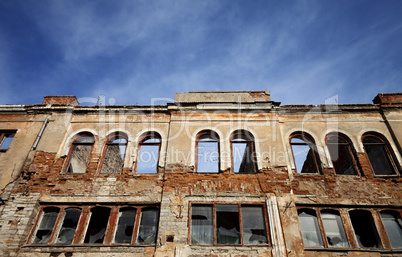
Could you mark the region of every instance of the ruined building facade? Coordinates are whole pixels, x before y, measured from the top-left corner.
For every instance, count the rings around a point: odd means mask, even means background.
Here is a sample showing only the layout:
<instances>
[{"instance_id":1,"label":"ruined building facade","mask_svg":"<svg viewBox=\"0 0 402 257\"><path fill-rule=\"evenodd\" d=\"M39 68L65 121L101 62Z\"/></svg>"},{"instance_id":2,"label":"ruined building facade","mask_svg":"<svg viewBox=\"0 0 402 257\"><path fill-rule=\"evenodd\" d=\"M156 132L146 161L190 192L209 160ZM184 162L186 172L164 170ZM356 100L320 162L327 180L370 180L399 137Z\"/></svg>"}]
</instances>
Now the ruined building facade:
<instances>
[{"instance_id":1,"label":"ruined building facade","mask_svg":"<svg viewBox=\"0 0 402 257\"><path fill-rule=\"evenodd\" d=\"M402 256L402 190L401 181L402 149L402 93L378 94L371 104L317 105L282 105L272 100L268 91L237 91L232 92L201 92L177 93L173 103L152 106L80 105L75 96L46 96L42 104L30 105L0 105L0 256L42 257L49 256L114 256L342 256Z\"/></svg>"}]
</instances>

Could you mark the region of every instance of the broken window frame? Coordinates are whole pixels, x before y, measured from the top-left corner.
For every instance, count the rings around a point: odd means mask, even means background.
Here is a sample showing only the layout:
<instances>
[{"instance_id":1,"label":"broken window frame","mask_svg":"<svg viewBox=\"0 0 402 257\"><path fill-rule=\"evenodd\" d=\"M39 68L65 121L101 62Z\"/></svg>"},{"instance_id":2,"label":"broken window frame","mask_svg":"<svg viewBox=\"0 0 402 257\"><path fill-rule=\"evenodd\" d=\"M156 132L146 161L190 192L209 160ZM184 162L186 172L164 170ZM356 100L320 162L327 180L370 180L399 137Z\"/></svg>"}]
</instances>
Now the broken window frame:
<instances>
[{"instance_id":1,"label":"broken window frame","mask_svg":"<svg viewBox=\"0 0 402 257\"><path fill-rule=\"evenodd\" d=\"M16 131L14 130L4 130L0 131L0 152L5 152L9 149L16 134ZM7 143L8 139L10 139L9 142L10 143ZM4 144L6 141L7 145ZM8 146L5 148L3 147Z\"/></svg>"},{"instance_id":2,"label":"broken window frame","mask_svg":"<svg viewBox=\"0 0 402 257\"><path fill-rule=\"evenodd\" d=\"M46 247L50 245L75 246L92 246L96 245L98 246L102 245L117 246L150 246L154 247L156 240L159 227L159 221L160 209L158 205L67 205L63 206L57 205L42 205L34 225L27 240L26 244ZM102 243L85 243L85 239L91 218L91 211L96 208L109 208L110 211ZM136 211L132 235L130 243L116 243L115 238L117 231L119 219L119 210L131 208L136 209ZM136 242L140 228L140 223L143 210L157 210L157 218L155 226L156 230L154 236L155 241L151 244L140 244ZM81 210L80 214L73 238L71 243L62 243L58 242L58 237L62 229L65 213L65 211L72 208ZM38 229L40 228L46 210L54 210L58 209L57 217L47 243L34 243Z\"/></svg>"},{"instance_id":3,"label":"broken window frame","mask_svg":"<svg viewBox=\"0 0 402 257\"><path fill-rule=\"evenodd\" d=\"M346 251L359 249L364 250L376 251L387 250L399 250L402 248L393 248L391 244L384 225L380 214L384 211L398 213L402 218L402 209L382 208L364 208L349 206L344 207L344 208L328 206L314 206L309 205L305 206L296 206L297 211L302 210L310 210L316 213L316 216L318 221L320 233L323 241L323 247L308 247L304 246L304 249L309 250L313 250L317 249L324 250L341 250L341 249ZM350 216L349 212L357 210L365 211L369 212L373 221L373 225L378 236L379 248L370 248L360 247L358 240L356 236ZM348 247L334 247L329 245L325 230L323 221L321 215L323 211L326 212L330 211L339 213L340 219L342 223L346 238L349 245ZM299 225L300 227L300 219L299 221ZM301 233L301 227L300 228Z\"/></svg>"},{"instance_id":4,"label":"broken window frame","mask_svg":"<svg viewBox=\"0 0 402 257\"><path fill-rule=\"evenodd\" d=\"M257 170L257 164L254 139L253 135L249 132L245 130L238 130L234 132L233 132L230 138L231 160L231 167L232 173L237 174L246 174L255 173ZM235 170L235 160L234 145L236 145L237 144L246 144L246 146L245 153L247 150L248 144L251 152L250 155L251 155L252 169L250 172L240 172L243 161L241 163L238 171ZM245 140L243 141L237 141L235 140L240 139ZM244 157L246 155L243 155L243 159Z\"/></svg>"},{"instance_id":5,"label":"broken window frame","mask_svg":"<svg viewBox=\"0 0 402 257\"><path fill-rule=\"evenodd\" d=\"M360 175L356 154L351 142L349 138L346 136L340 133L331 133L326 136L325 141L330 157L332 164L334 170L336 175L343 175L356 176ZM333 155L331 153L331 149L329 145L335 145L339 150L339 145L346 147L346 153L348 156L350 162L353 162L350 164L354 167L355 174L346 174L340 173L336 170L336 166L333 159ZM336 138L335 137L340 139L344 141L344 143L339 143L339 141L336 143L327 142L332 138Z\"/></svg>"},{"instance_id":6,"label":"broken window frame","mask_svg":"<svg viewBox=\"0 0 402 257\"><path fill-rule=\"evenodd\" d=\"M159 172L159 162L161 149L162 139L158 132L145 132L140 138L138 147L137 152L137 159L135 165L134 170L136 174L158 174ZM141 157L141 148L145 147L146 146L157 146L158 150L156 158L156 164L155 171L153 172L143 172L139 171L139 163L141 163L140 159ZM159 141L157 142L146 142L149 140L154 140L152 139Z\"/></svg>"},{"instance_id":7,"label":"broken window frame","mask_svg":"<svg viewBox=\"0 0 402 257\"><path fill-rule=\"evenodd\" d=\"M99 171L100 174L121 174L123 168L127 150L128 138L126 134L119 132L109 136L106 142L103 152L102 157L103 155L102 160L100 164ZM119 171L117 172L103 172L103 170L105 163L105 159L107 155L109 147L118 145L120 151L120 149L121 145L125 147L123 156L122 157L122 164ZM119 139L125 139L126 143L114 143L113 141ZM122 154L119 150L120 155Z\"/></svg>"},{"instance_id":8,"label":"broken window frame","mask_svg":"<svg viewBox=\"0 0 402 257\"><path fill-rule=\"evenodd\" d=\"M312 137L308 134L304 132L296 132L291 134L289 138L290 149L292 153L293 162L294 166L294 174L301 175L319 175L321 174L321 170L320 161L316 145ZM296 145L308 146L312 152L313 158L314 163L313 164L316 170L316 172L308 172L302 173L302 170L298 171L297 167L297 163L296 160L293 146L298 146ZM291 141L295 138L304 141L303 143L301 142L293 142ZM307 152L306 157L309 156ZM303 165L304 167L304 162Z\"/></svg>"},{"instance_id":9,"label":"broken window frame","mask_svg":"<svg viewBox=\"0 0 402 257\"><path fill-rule=\"evenodd\" d=\"M90 133L84 132L86 133L81 133L75 137L74 141L72 143L68 154L66 159L64 171L64 174L69 175L76 175L85 174L88 167L88 165L90 161L93 149L94 143L95 145L95 140L94 136ZM91 149L88 157L86 161L87 162L85 170L82 172L68 172L72 159L72 157L77 146L81 146L79 145L83 146L87 145L91 145ZM84 138L82 137L90 137L92 138L92 142L78 142L80 138Z\"/></svg>"},{"instance_id":10,"label":"broken window frame","mask_svg":"<svg viewBox=\"0 0 402 257\"><path fill-rule=\"evenodd\" d=\"M197 134L195 146L195 172L202 174L215 174L220 173L221 162L220 157L221 157L220 150L220 142L219 135L215 132L211 130L203 130ZM200 171L199 166L199 155L198 157L199 149L199 144L202 143L213 143L217 145L216 148L218 161L217 162L216 171ZM210 141L200 141L204 138L202 137L206 138L209 136Z\"/></svg>"},{"instance_id":11,"label":"broken window frame","mask_svg":"<svg viewBox=\"0 0 402 257\"><path fill-rule=\"evenodd\" d=\"M370 164L371 169L375 177L386 177L399 176L400 174L400 167L399 167L394 153L389 143L385 137L384 136L377 133L373 133L369 132L364 134L363 135L361 139L366 156ZM373 166L372 161L367 151L367 146L371 146L374 145L382 146L385 151L388 163L389 164L391 169L393 170L394 174L377 174L376 171ZM380 143L365 143L364 140L370 137L372 137L380 141Z\"/></svg>"},{"instance_id":12,"label":"broken window frame","mask_svg":"<svg viewBox=\"0 0 402 257\"><path fill-rule=\"evenodd\" d=\"M271 241L270 234L267 211L266 205L261 203L233 203L231 204L219 202L210 203L200 202L192 202L189 207L188 230L188 245L207 246L257 246L262 245L264 246L271 245ZM240 244L219 244L217 241L217 205L232 205L237 206L238 210L238 214L240 238ZM264 220L265 230L267 243L259 244L248 244L244 242L244 232L242 212L242 207L250 207L248 206L255 207L260 207L263 211L262 215ZM213 239L211 244L196 244L192 243L192 209L194 205L199 206L207 206L212 207Z\"/></svg>"}]
</instances>

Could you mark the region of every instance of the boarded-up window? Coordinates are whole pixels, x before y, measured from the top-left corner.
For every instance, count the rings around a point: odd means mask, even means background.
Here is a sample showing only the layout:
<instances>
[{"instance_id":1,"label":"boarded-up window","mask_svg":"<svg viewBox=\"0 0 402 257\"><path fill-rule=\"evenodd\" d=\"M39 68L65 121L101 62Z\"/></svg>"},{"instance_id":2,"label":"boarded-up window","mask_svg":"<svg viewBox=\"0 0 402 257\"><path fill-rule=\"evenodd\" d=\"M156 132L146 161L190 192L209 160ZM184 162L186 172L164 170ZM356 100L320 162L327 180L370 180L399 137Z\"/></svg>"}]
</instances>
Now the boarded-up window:
<instances>
[{"instance_id":1,"label":"boarded-up window","mask_svg":"<svg viewBox=\"0 0 402 257\"><path fill-rule=\"evenodd\" d=\"M345 138L335 134L327 135L326 142L331 158L336 174L347 175L357 175L356 166L356 162L353 151L349 142Z\"/></svg>"},{"instance_id":2,"label":"boarded-up window","mask_svg":"<svg viewBox=\"0 0 402 257\"><path fill-rule=\"evenodd\" d=\"M121 173L122 168L123 166L125 153L127 145L127 139L125 136L121 135L116 135L111 138L108 141L106 145L106 151L103 162L102 166L101 173L112 173L116 174Z\"/></svg>"},{"instance_id":3,"label":"boarded-up window","mask_svg":"<svg viewBox=\"0 0 402 257\"><path fill-rule=\"evenodd\" d=\"M85 173L88 163L92 148L94 141L93 136L91 135L83 135L78 138L74 141L72 146L72 150L70 150L70 153L68 165L66 171L66 173Z\"/></svg>"},{"instance_id":4,"label":"boarded-up window","mask_svg":"<svg viewBox=\"0 0 402 257\"><path fill-rule=\"evenodd\" d=\"M137 164L136 173L157 173L158 169L159 156L161 143L161 137L157 134L153 133L145 136L141 141L139 145L139 152L137 160Z\"/></svg>"},{"instance_id":5,"label":"boarded-up window","mask_svg":"<svg viewBox=\"0 0 402 257\"><path fill-rule=\"evenodd\" d=\"M318 160L317 153L315 145L308 135L302 134L295 134L291 136L290 143L292 150L296 171L298 173L319 173Z\"/></svg>"},{"instance_id":6,"label":"boarded-up window","mask_svg":"<svg viewBox=\"0 0 402 257\"><path fill-rule=\"evenodd\" d=\"M219 140L218 136L215 132L211 131L204 131L199 134L197 140L197 172L214 173L218 173L219 171Z\"/></svg>"}]
</instances>

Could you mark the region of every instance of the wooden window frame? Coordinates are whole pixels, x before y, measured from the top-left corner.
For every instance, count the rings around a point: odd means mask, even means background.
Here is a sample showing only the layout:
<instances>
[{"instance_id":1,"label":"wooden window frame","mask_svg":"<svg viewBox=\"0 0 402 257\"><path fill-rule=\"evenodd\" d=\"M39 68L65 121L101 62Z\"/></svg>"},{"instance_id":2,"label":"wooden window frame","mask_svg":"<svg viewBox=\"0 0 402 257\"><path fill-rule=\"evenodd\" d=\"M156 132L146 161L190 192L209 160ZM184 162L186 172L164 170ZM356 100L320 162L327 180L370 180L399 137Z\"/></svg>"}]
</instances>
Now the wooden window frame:
<instances>
[{"instance_id":1,"label":"wooden window frame","mask_svg":"<svg viewBox=\"0 0 402 257\"><path fill-rule=\"evenodd\" d=\"M159 163L161 148L162 142L162 138L159 133L155 132L145 132L140 138L137 150L136 159L136 160L133 170L134 168L134 173L140 175L150 175L159 174ZM141 150L142 145L149 146L158 146L158 153L155 173L139 173L137 172L138 166ZM145 141L149 139L153 139L154 138L159 140L159 142L153 143L155 142L150 142L146 143Z\"/></svg>"},{"instance_id":2,"label":"wooden window frame","mask_svg":"<svg viewBox=\"0 0 402 257\"><path fill-rule=\"evenodd\" d=\"M216 202L212 203L204 202L191 202L189 206L188 221L188 242L187 240L188 245L208 247L209 246L246 246L250 247L257 246L271 246L270 229L268 219L266 204L262 203L238 203ZM234 205L238 206L239 214L240 241L240 244L218 244L217 241L216 231L217 231L216 225L217 221L216 214L216 205ZM267 240L266 244L244 244L243 231L242 217L242 213L241 206L257 206L262 207L263 211L264 221L266 232ZM195 205L201 205L212 206L213 212L212 219L213 217L213 244L209 245L193 244L191 242L192 207L192 206Z\"/></svg>"},{"instance_id":3,"label":"wooden window frame","mask_svg":"<svg viewBox=\"0 0 402 257\"><path fill-rule=\"evenodd\" d=\"M312 136L311 137L308 133L300 132L295 132L290 135L289 139L289 143L292 154L293 161L294 167L293 173L299 175L321 175L321 164L317 148L314 140ZM293 149L293 145L306 145L310 147L310 148L313 152L313 156L315 167L316 165L317 172L311 173L304 173L298 172L297 167L296 161ZM292 142L292 138L297 138L304 141L304 143Z\"/></svg>"},{"instance_id":4,"label":"wooden window frame","mask_svg":"<svg viewBox=\"0 0 402 257\"><path fill-rule=\"evenodd\" d=\"M47 247L52 246L128 246L155 247L156 242L153 244L146 245L136 244L140 225L142 209L153 208L159 210L158 216L160 216L160 205L101 205L93 204L91 205L42 205L33 226L26 242L27 245ZM84 243L85 238L91 216L91 208L99 207L110 208L110 212L108 222L105 233L103 243ZM114 240L117 230L117 226L119 219L119 210L123 208L132 208L136 209L136 215L133 228L133 232L130 244L124 243L115 243ZM70 208L76 208L81 209L81 212L73 239L72 243L62 244L64 243L56 243L57 237L60 232L62 224L62 220L65 210ZM43 217L44 209L49 207L54 208L58 208L59 212L48 243L44 244L37 243L33 243L37 229L41 222ZM156 228L155 238L156 240L159 228L159 221Z\"/></svg>"},{"instance_id":5,"label":"wooden window frame","mask_svg":"<svg viewBox=\"0 0 402 257\"><path fill-rule=\"evenodd\" d=\"M252 174L257 172L258 171L257 164L257 158L255 148L255 142L254 137L249 131L245 130L236 130L231 134L230 141L231 162L231 172L234 174ZM235 172L234 167L234 165L233 144L240 143L238 142L232 142L235 138L240 135L240 138L247 140L242 142L249 143L251 144L251 148L252 154L251 152L252 158L253 170L254 171L245 173L243 172Z\"/></svg>"},{"instance_id":6,"label":"wooden window frame","mask_svg":"<svg viewBox=\"0 0 402 257\"><path fill-rule=\"evenodd\" d=\"M13 135L13 138L11 142L10 143L9 147L6 149L0 149L0 152L6 152L11 146L12 142L14 139L17 132L16 130L0 130L0 145L1 147L4 142L4 141L9 135Z\"/></svg>"},{"instance_id":7,"label":"wooden window frame","mask_svg":"<svg viewBox=\"0 0 402 257\"><path fill-rule=\"evenodd\" d=\"M221 159L220 144L220 140L219 136L215 131L211 130L205 130L201 131L197 134L195 142L195 165L194 169L195 173L202 174L217 174L221 173ZM200 138L205 135L211 135L211 138L215 140L216 140L217 145L218 157L218 163L217 172L198 172L198 146Z\"/></svg>"},{"instance_id":8,"label":"wooden window frame","mask_svg":"<svg viewBox=\"0 0 402 257\"><path fill-rule=\"evenodd\" d=\"M323 242L323 247L304 247L305 250L329 250L340 251L338 250L347 251L361 250L364 251L389 251L402 252L402 249L392 248L392 247L380 215L381 211L393 211L398 213L402 218L402 209L392 208L382 208L360 207L349 206L345 207L321 206L301 205L296 207L297 211L303 209L313 210L316 214L320 230L321 235ZM373 220L376 231L379 237L380 248L363 248L359 247L354 229L353 228L349 213L349 212L353 210L369 211ZM349 247L333 247L329 246L326 236L324 227L321 215L321 212L327 210L336 211L339 213L349 245ZM300 222L299 222L299 228L301 233Z\"/></svg>"},{"instance_id":9,"label":"wooden window frame","mask_svg":"<svg viewBox=\"0 0 402 257\"><path fill-rule=\"evenodd\" d=\"M126 134L121 132L117 132L112 134L108 137L103 150L102 155L102 156L98 170L98 173L101 174L121 174L122 170L124 166L124 161L126 157L127 148L128 142L128 138ZM123 158L123 163L122 165L119 173L102 173L102 169L108 149L110 145L125 145L126 147ZM125 139L126 141L126 143L111 143L111 140L112 142L114 138L118 138L116 137L121 137Z\"/></svg>"},{"instance_id":10,"label":"wooden window frame","mask_svg":"<svg viewBox=\"0 0 402 257\"><path fill-rule=\"evenodd\" d=\"M87 168L88 170L88 165L90 161L92 154L95 142L95 138L93 134L85 132L86 133L81 133L75 136L75 137L72 143L71 144L69 152L65 161L65 162L64 166L62 170L65 172L62 172L66 175L79 175L86 174ZM88 162L85 172L79 173L69 173L67 172L71 159L72 155L76 145L89 145L93 146L91 148L90 154L88 158ZM94 138L92 143L77 143L77 140L82 137L87 137L86 136Z\"/></svg>"},{"instance_id":11,"label":"wooden window frame","mask_svg":"<svg viewBox=\"0 0 402 257\"><path fill-rule=\"evenodd\" d=\"M332 164L335 174L336 175L345 176L343 175L350 176L360 176L360 171L357 160L356 153L352 144L352 143L348 137L340 133L330 133L326 135L325 140L326 145ZM337 144L340 145L347 146L347 150L352 161L353 166L356 172L357 173L353 175L341 174L336 173L335 166L333 162L332 158L328 145L328 140L332 137L338 137L346 141L346 144Z\"/></svg>"},{"instance_id":12,"label":"wooden window frame","mask_svg":"<svg viewBox=\"0 0 402 257\"><path fill-rule=\"evenodd\" d=\"M374 176L377 177L393 177L400 176L400 169L397 162L394 152L391 147L388 141L384 136L377 133L368 132L368 133L363 134L362 138L361 139L366 156L367 159L369 163ZM383 145L389 161L393 170L394 170L395 174L386 175L382 175L376 174L369 157L365 146L364 139L368 137L372 137L376 138L382 142L378 145ZM375 145L372 142L371 145Z\"/></svg>"}]
</instances>

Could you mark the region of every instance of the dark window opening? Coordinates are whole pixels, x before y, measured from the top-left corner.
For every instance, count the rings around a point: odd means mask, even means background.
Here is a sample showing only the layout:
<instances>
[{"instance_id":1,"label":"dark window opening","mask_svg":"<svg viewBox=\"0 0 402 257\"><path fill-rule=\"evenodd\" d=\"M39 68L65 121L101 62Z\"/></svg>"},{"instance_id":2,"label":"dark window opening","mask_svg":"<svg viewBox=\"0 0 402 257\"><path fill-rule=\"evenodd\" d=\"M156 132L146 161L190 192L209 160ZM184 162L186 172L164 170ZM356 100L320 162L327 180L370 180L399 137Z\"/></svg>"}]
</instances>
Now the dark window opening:
<instances>
[{"instance_id":1,"label":"dark window opening","mask_svg":"<svg viewBox=\"0 0 402 257\"><path fill-rule=\"evenodd\" d=\"M53 207L43 208L42 216L41 220L34 237L33 242L34 243L43 244L47 244L49 241L60 209L58 208Z\"/></svg>"},{"instance_id":2,"label":"dark window opening","mask_svg":"<svg viewBox=\"0 0 402 257\"><path fill-rule=\"evenodd\" d=\"M10 146L13 139L15 135L15 132L1 132L0 130L0 151L7 151L7 150Z\"/></svg>"},{"instance_id":3,"label":"dark window opening","mask_svg":"<svg viewBox=\"0 0 402 257\"><path fill-rule=\"evenodd\" d=\"M304 174L305 173L319 173L317 154L315 145L312 140L305 135L301 134L296 134L291 137L290 142L293 154L295 164L296 172Z\"/></svg>"},{"instance_id":4,"label":"dark window opening","mask_svg":"<svg viewBox=\"0 0 402 257\"><path fill-rule=\"evenodd\" d=\"M91 209L91 215L89 223L84 241L84 243L89 243L102 244L104 239L105 234L108 223L110 211L110 208L100 207L95 207Z\"/></svg>"},{"instance_id":5,"label":"dark window opening","mask_svg":"<svg viewBox=\"0 0 402 257\"><path fill-rule=\"evenodd\" d=\"M115 242L118 243L126 243L131 244L133 234L134 230L134 226L137 212L137 209L133 208L121 208L119 212L119 219L115 236Z\"/></svg>"},{"instance_id":6,"label":"dark window opening","mask_svg":"<svg viewBox=\"0 0 402 257\"><path fill-rule=\"evenodd\" d=\"M106 153L105 153L103 162L101 172L102 173L116 174L121 173L123 166L124 162L124 158L127 145L127 139L125 136L121 135L117 135L113 137L107 142L106 147Z\"/></svg>"},{"instance_id":7,"label":"dark window opening","mask_svg":"<svg viewBox=\"0 0 402 257\"><path fill-rule=\"evenodd\" d=\"M389 146L385 142L384 140L376 136L372 135L363 136L363 142L364 148L368 157L375 175L395 175L397 170L396 165L394 161L393 154L390 150Z\"/></svg>"},{"instance_id":8,"label":"dark window opening","mask_svg":"<svg viewBox=\"0 0 402 257\"><path fill-rule=\"evenodd\" d=\"M81 215L81 209L75 208L69 208L71 209L66 209L64 215L62 224L56 243L67 244L71 244L73 240L78 223L80 215Z\"/></svg>"},{"instance_id":9,"label":"dark window opening","mask_svg":"<svg viewBox=\"0 0 402 257\"><path fill-rule=\"evenodd\" d=\"M93 136L85 135L81 136L75 140L72 146L72 150L70 152L68 165L66 171L66 173L85 173L89 160L89 159L94 141Z\"/></svg>"},{"instance_id":10,"label":"dark window opening","mask_svg":"<svg viewBox=\"0 0 402 257\"><path fill-rule=\"evenodd\" d=\"M136 173L158 173L158 166L159 156L161 144L161 138L158 134L154 133L150 134L148 133L142 140L139 146L139 152L137 160L137 164Z\"/></svg>"},{"instance_id":11,"label":"dark window opening","mask_svg":"<svg viewBox=\"0 0 402 257\"><path fill-rule=\"evenodd\" d=\"M211 131L205 131L198 135L197 144L196 149L197 147L197 172L204 173L219 173L219 165L220 164L219 157L220 159L219 152L219 139L217 134Z\"/></svg>"},{"instance_id":12,"label":"dark window opening","mask_svg":"<svg viewBox=\"0 0 402 257\"><path fill-rule=\"evenodd\" d=\"M263 206L259 205L220 204L193 204L191 207L191 212L190 243L196 245L239 245L268 244L269 240L268 239L266 217Z\"/></svg>"},{"instance_id":13,"label":"dark window opening","mask_svg":"<svg viewBox=\"0 0 402 257\"><path fill-rule=\"evenodd\" d=\"M380 212L381 218L387 233L389 239L392 246L392 248L398 249L402 249L402 222L400 213L396 211L392 211L386 210Z\"/></svg>"},{"instance_id":14,"label":"dark window opening","mask_svg":"<svg viewBox=\"0 0 402 257\"><path fill-rule=\"evenodd\" d=\"M347 175L357 175L356 162L354 155L354 152L352 151L351 144L344 138L340 136L332 134L326 137L326 142L331 158L336 174Z\"/></svg>"},{"instance_id":15,"label":"dark window opening","mask_svg":"<svg viewBox=\"0 0 402 257\"><path fill-rule=\"evenodd\" d=\"M380 248L381 244L379 238L371 213L369 211L359 210L353 210L349 211L349 215L359 247L364 248Z\"/></svg>"},{"instance_id":16,"label":"dark window opening","mask_svg":"<svg viewBox=\"0 0 402 257\"><path fill-rule=\"evenodd\" d=\"M232 136L231 142L232 148L232 165L234 173L251 173L255 172L256 168L255 162L255 158L254 141L252 136L249 132L243 131L235 132Z\"/></svg>"}]
</instances>

